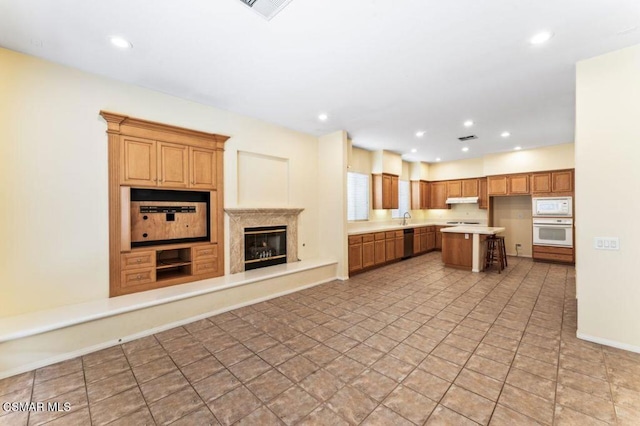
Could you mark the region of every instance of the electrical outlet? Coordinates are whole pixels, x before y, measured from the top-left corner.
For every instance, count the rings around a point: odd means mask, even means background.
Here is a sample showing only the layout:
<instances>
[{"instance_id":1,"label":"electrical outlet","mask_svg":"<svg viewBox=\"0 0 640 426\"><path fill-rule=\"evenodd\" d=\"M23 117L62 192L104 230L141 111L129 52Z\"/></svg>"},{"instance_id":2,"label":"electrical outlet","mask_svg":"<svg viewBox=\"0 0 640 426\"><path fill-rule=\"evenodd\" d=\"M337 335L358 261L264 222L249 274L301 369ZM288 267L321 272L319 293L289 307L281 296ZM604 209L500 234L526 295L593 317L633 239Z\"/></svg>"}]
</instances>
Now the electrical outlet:
<instances>
[{"instance_id":1,"label":"electrical outlet","mask_svg":"<svg viewBox=\"0 0 640 426\"><path fill-rule=\"evenodd\" d=\"M522 246L522 244L518 243L515 244L516 248L521 248Z\"/></svg>"}]
</instances>

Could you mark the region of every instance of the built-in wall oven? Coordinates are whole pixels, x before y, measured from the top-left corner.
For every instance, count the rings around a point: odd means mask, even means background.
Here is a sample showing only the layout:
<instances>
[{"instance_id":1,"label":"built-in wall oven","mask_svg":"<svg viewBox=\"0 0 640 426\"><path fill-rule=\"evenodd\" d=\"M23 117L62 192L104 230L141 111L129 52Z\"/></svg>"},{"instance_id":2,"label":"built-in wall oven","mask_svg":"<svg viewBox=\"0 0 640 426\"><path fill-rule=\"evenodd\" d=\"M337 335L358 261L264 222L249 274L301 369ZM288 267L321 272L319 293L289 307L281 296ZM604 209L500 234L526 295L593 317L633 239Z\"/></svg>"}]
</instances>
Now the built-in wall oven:
<instances>
[{"instance_id":1,"label":"built-in wall oven","mask_svg":"<svg viewBox=\"0 0 640 426\"><path fill-rule=\"evenodd\" d=\"M573 219L569 218L533 218L533 244L536 245L566 247L573 247Z\"/></svg>"}]
</instances>

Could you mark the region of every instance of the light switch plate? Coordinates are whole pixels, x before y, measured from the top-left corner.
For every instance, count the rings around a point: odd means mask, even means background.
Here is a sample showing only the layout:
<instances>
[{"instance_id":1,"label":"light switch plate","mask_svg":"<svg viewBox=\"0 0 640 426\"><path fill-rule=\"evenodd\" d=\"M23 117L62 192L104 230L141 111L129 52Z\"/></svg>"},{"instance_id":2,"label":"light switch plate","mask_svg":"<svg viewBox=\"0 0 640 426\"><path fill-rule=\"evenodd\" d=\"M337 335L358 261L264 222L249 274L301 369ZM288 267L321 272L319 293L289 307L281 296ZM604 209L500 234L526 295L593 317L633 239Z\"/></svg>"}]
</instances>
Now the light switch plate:
<instances>
[{"instance_id":1,"label":"light switch plate","mask_svg":"<svg viewBox=\"0 0 640 426\"><path fill-rule=\"evenodd\" d=\"M594 237L594 248L598 250L619 250L619 237Z\"/></svg>"}]
</instances>

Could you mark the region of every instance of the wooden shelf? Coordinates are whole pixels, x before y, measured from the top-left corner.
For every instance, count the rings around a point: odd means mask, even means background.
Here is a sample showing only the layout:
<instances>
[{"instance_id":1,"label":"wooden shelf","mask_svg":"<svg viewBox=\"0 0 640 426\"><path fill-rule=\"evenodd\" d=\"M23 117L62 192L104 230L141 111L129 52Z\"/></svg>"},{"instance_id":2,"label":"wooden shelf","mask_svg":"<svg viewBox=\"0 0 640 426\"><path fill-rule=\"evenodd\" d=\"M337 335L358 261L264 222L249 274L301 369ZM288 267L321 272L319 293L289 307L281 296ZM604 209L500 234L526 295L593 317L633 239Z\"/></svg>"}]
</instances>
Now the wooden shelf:
<instances>
[{"instance_id":1,"label":"wooden shelf","mask_svg":"<svg viewBox=\"0 0 640 426\"><path fill-rule=\"evenodd\" d=\"M172 268L183 266L191 265L191 261L186 260L178 258L174 258L172 259L167 259L159 260L158 259L156 269L159 270L167 269Z\"/></svg>"}]
</instances>

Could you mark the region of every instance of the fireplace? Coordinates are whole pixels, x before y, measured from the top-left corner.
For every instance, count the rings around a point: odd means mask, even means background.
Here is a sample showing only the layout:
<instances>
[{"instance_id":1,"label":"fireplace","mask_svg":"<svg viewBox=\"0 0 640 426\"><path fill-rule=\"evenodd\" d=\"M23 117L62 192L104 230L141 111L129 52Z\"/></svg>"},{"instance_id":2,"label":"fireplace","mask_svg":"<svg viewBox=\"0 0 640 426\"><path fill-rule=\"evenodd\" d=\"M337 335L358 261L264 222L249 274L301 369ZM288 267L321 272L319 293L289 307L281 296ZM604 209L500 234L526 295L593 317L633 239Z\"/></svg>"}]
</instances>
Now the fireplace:
<instances>
[{"instance_id":1,"label":"fireplace","mask_svg":"<svg viewBox=\"0 0 640 426\"><path fill-rule=\"evenodd\" d=\"M287 262L287 230L286 226L267 226L265 227L255 227L245 228L244 236L245 256L244 255L245 270L250 270L273 265L282 264Z\"/></svg>"},{"instance_id":2,"label":"fireplace","mask_svg":"<svg viewBox=\"0 0 640 426\"><path fill-rule=\"evenodd\" d=\"M232 274L245 271L250 268L251 263L246 263L245 260L251 260L251 249L247 247L245 233L247 229L259 228L269 228L265 230L286 229L286 239L281 237L280 241L285 249L279 256L283 255L281 263L289 263L298 261L298 217L304 209L298 208L226 208L225 211L229 218L230 271ZM271 255L275 254L272 247ZM257 249L255 253L261 253Z\"/></svg>"}]
</instances>

